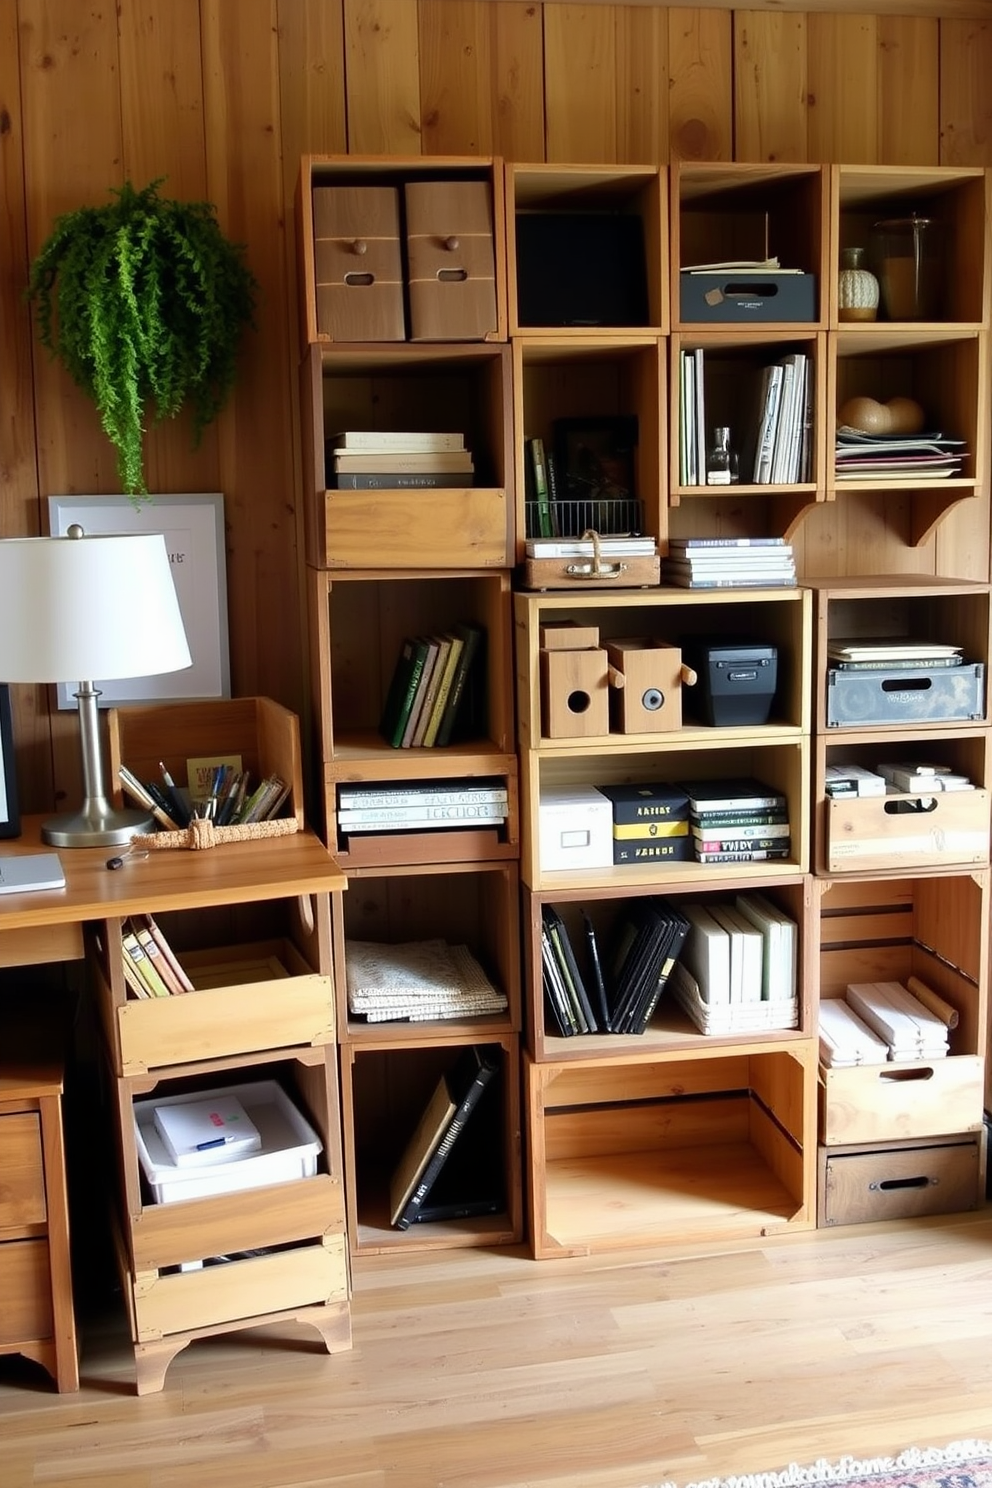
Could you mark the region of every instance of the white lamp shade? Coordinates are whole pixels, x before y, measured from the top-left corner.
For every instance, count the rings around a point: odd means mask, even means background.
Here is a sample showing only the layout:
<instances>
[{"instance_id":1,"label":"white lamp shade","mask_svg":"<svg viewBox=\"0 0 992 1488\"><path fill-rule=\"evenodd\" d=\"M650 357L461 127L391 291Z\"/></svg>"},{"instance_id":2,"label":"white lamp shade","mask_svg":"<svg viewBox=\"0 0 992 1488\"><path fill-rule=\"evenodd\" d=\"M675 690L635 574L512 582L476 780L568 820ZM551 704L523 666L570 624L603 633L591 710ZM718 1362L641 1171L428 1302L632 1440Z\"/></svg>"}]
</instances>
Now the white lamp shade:
<instances>
[{"instance_id":1,"label":"white lamp shade","mask_svg":"<svg viewBox=\"0 0 992 1488\"><path fill-rule=\"evenodd\" d=\"M181 670L192 664L163 534L0 539L0 682L77 682L81 680L131 678Z\"/></svg>"}]
</instances>

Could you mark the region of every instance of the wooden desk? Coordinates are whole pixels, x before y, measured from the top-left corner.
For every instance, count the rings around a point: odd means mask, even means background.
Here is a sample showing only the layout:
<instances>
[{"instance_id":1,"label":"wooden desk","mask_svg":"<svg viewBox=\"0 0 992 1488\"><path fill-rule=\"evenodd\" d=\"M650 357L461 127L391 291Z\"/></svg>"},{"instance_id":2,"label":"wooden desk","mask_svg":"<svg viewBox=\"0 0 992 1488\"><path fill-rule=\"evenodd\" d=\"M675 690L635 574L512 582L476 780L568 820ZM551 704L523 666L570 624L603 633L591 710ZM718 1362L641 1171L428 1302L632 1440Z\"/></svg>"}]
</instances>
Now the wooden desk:
<instances>
[{"instance_id":1,"label":"wooden desk","mask_svg":"<svg viewBox=\"0 0 992 1488\"><path fill-rule=\"evenodd\" d=\"M105 938L127 915L323 896L345 889L346 879L334 859L311 832L225 845L204 851L152 850L144 857L128 856L120 870L107 869L113 849L60 849L66 888L0 897L0 965L7 967L82 958L86 945L85 926L99 925ZM0 1333L0 1352L23 1352L42 1362L64 1391L78 1386L60 1112L61 1066L55 1058L13 1053L0 1059ZM161 1388L168 1360L193 1337L254 1321L229 1305L227 1315L199 1296L186 1324L167 1339L142 1326L139 1303L171 1260L170 1243L180 1259L230 1248L231 1206L221 1199L164 1207L164 1212L144 1219L130 1110L130 1097L160 1077L131 1082L117 1070L119 1133L127 1174L122 1206L122 1266L131 1307L139 1390ZM313 1088L326 1092L324 1138L328 1169L313 1183L306 1232L344 1208L340 1193L336 1061L332 1048L297 1051L313 1063ZM264 1322L290 1315L315 1322L330 1349L351 1343L343 1235L337 1292L313 1301L294 1275L284 1292L299 1291L301 1306L266 1305ZM189 1211L181 1242L158 1240L160 1254L148 1259L137 1236L160 1220L176 1225L180 1210ZM21 838L2 847L4 854L43 851L39 818L26 819ZM319 959L329 987L329 914L318 917ZM212 1063L231 1071L237 1059L214 1058L159 1074L209 1073ZM109 954L111 991L104 1002L125 1000L120 969ZM328 989L327 1003L333 1042L333 997ZM205 1293L205 1272L192 1280ZM9 1049L6 1028L0 1048ZM169 1284L187 1280L168 1275Z\"/></svg>"}]
</instances>

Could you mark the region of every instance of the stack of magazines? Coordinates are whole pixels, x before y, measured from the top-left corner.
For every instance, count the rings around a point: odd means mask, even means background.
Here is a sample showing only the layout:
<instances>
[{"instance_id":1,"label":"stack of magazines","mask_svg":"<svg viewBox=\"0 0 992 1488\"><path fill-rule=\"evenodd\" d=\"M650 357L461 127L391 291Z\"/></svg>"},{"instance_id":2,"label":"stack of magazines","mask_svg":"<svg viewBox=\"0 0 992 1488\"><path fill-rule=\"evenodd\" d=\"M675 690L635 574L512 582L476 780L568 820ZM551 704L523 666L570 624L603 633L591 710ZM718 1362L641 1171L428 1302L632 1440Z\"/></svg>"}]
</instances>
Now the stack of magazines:
<instances>
[{"instance_id":1,"label":"stack of magazines","mask_svg":"<svg viewBox=\"0 0 992 1488\"><path fill-rule=\"evenodd\" d=\"M963 440L947 437L938 432L923 433L913 436L868 435L848 426L839 426L835 448L837 479L869 481L880 479L932 479L960 475L965 452Z\"/></svg>"},{"instance_id":2,"label":"stack of magazines","mask_svg":"<svg viewBox=\"0 0 992 1488\"><path fill-rule=\"evenodd\" d=\"M439 938L421 941L398 944L375 943L349 939L345 942L347 990L349 1011L370 1023L402 1020L418 1022L502 1012L508 1004L505 995L494 987L474 956L464 945L451 945Z\"/></svg>"},{"instance_id":3,"label":"stack of magazines","mask_svg":"<svg viewBox=\"0 0 992 1488\"><path fill-rule=\"evenodd\" d=\"M668 558L662 563L662 583L693 589L757 587L796 587L796 570L792 547L779 537L761 538L670 538Z\"/></svg>"}]
</instances>

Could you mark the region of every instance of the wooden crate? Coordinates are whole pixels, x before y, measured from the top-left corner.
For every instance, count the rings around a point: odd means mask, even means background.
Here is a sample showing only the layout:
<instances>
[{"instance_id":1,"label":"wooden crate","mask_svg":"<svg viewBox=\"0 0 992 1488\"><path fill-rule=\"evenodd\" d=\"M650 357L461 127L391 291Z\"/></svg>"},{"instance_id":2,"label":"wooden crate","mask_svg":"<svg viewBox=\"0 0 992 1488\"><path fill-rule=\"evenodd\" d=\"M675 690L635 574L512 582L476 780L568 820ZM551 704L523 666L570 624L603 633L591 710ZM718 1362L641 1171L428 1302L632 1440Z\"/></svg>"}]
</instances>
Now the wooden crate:
<instances>
[{"instance_id":1,"label":"wooden crate","mask_svg":"<svg viewBox=\"0 0 992 1488\"><path fill-rule=\"evenodd\" d=\"M182 952L179 958L198 990L183 995L143 1000L125 997L124 988L109 968L109 955L94 943L94 986L114 1071L118 1076L132 1076L171 1065L302 1045L315 1046L333 1043L335 1036L334 994L331 976L317 973L289 939L208 951ZM105 932L107 946L121 955L119 922L108 922Z\"/></svg>"},{"instance_id":2,"label":"wooden crate","mask_svg":"<svg viewBox=\"0 0 992 1488\"><path fill-rule=\"evenodd\" d=\"M965 1055L925 1062L857 1066L852 1068L819 1068L819 1142L830 1146L924 1138L983 1130L984 1059L978 1055Z\"/></svg>"},{"instance_id":3,"label":"wooden crate","mask_svg":"<svg viewBox=\"0 0 992 1488\"><path fill-rule=\"evenodd\" d=\"M911 1141L871 1146L859 1145L843 1148L820 1147L818 1157L818 1227L876 1222L958 1212L976 1208L983 1202L985 1179L984 1133L940 1137L924 1143Z\"/></svg>"},{"instance_id":4,"label":"wooden crate","mask_svg":"<svg viewBox=\"0 0 992 1488\"><path fill-rule=\"evenodd\" d=\"M831 873L906 870L922 867L945 867L986 864L989 859L990 834L989 815L989 791L983 790L940 793L928 798L918 795L828 799L826 803L827 846L827 871Z\"/></svg>"},{"instance_id":5,"label":"wooden crate","mask_svg":"<svg viewBox=\"0 0 992 1488\"><path fill-rule=\"evenodd\" d=\"M187 785L187 758L241 755L242 767L250 773L250 785L257 785L266 775L277 774L292 787L282 814L295 816L300 828L304 825L302 770L298 719L294 713L265 696L162 704L134 705L108 710L111 775L116 782L122 762L141 779L160 779L160 762L165 764L179 788ZM121 792L117 789L114 796L120 804Z\"/></svg>"}]
</instances>

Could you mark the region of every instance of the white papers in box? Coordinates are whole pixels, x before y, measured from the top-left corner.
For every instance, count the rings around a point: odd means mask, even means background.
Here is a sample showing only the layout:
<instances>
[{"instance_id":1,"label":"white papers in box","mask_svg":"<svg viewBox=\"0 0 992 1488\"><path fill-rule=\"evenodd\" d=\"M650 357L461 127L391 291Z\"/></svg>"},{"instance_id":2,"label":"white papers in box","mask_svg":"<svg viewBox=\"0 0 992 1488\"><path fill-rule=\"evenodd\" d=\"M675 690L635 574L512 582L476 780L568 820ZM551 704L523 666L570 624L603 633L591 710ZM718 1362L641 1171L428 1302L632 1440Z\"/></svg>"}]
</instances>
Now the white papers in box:
<instances>
[{"instance_id":1,"label":"white papers in box","mask_svg":"<svg viewBox=\"0 0 992 1488\"><path fill-rule=\"evenodd\" d=\"M180 1167L201 1166L236 1159L261 1149L261 1136L239 1100L226 1090L212 1098L170 1102L155 1105L153 1113L155 1127L173 1163Z\"/></svg>"},{"instance_id":2,"label":"white papers in box","mask_svg":"<svg viewBox=\"0 0 992 1488\"><path fill-rule=\"evenodd\" d=\"M270 1079L199 1092L200 1100L226 1094L238 1098L260 1134L261 1146L257 1152L210 1165L180 1167L173 1163L155 1127L155 1107L189 1101L189 1095L135 1101L132 1108L139 1161L155 1202L167 1203L267 1186L315 1175L322 1144L317 1134L277 1082Z\"/></svg>"}]
</instances>

